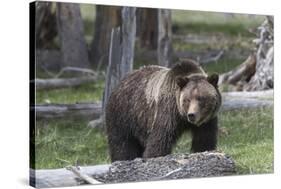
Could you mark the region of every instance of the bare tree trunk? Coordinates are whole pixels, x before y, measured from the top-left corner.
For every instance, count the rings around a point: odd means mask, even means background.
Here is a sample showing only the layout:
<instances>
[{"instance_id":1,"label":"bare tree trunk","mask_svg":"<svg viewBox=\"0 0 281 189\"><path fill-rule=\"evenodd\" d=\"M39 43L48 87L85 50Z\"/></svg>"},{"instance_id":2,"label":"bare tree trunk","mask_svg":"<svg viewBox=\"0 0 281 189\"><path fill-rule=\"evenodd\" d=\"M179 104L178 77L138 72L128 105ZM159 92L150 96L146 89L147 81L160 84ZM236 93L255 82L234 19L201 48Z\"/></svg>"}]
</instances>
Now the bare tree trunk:
<instances>
[{"instance_id":1,"label":"bare tree trunk","mask_svg":"<svg viewBox=\"0 0 281 189\"><path fill-rule=\"evenodd\" d=\"M158 9L152 8L138 8L136 13L137 25L137 35L139 38L140 42L140 46L144 48L151 49L157 49L158 37Z\"/></svg>"},{"instance_id":2,"label":"bare tree trunk","mask_svg":"<svg viewBox=\"0 0 281 189\"><path fill-rule=\"evenodd\" d=\"M57 18L58 30L60 39L61 49L63 60L64 66L85 67L89 67L88 52L86 43L84 37L83 24L81 16L79 4L69 3L57 3Z\"/></svg>"},{"instance_id":3,"label":"bare tree trunk","mask_svg":"<svg viewBox=\"0 0 281 189\"><path fill-rule=\"evenodd\" d=\"M136 8L123 7L122 12L122 21L121 32L119 28L113 29L112 31L110 48L109 57L109 64L107 69L107 73L105 90L103 102L103 110L105 107L112 90L117 86L120 81L127 73L132 71L133 66L134 48L136 29L136 23L135 14Z\"/></svg>"},{"instance_id":4,"label":"bare tree trunk","mask_svg":"<svg viewBox=\"0 0 281 189\"><path fill-rule=\"evenodd\" d=\"M100 118L101 119L91 121L89 124L92 127L103 127L104 123L105 113L104 113L107 102L113 89L117 86L120 81L127 73L131 72L133 68L134 50L135 39L136 29L136 21L135 14L136 8L130 7L124 7L122 10L122 20L121 31L120 27L112 29L111 38L109 54L109 61L107 69L106 81L102 105L103 113Z\"/></svg>"},{"instance_id":5,"label":"bare tree trunk","mask_svg":"<svg viewBox=\"0 0 281 189\"><path fill-rule=\"evenodd\" d=\"M115 27L116 27L120 26L121 22L121 7L113 6L97 5L96 8L96 18L94 35L94 39L91 44L90 54L90 58L92 63L92 65L96 66L101 65L107 65L108 63L108 57L111 33L111 30Z\"/></svg>"},{"instance_id":6,"label":"bare tree trunk","mask_svg":"<svg viewBox=\"0 0 281 189\"><path fill-rule=\"evenodd\" d=\"M36 2L36 22L35 26L36 38L36 48L38 49L42 49L51 48L53 45L53 41L56 35L57 35L56 18L55 13L56 12L52 11L52 7L53 3L51 2Z\"/></svg>"},{"instance_id":7,"label":"bare tree trunk","mask_svg":"<svg viewBox=\"0 0 281 189\"><path fill-rule=\"evenodd\" d=\"M158 12L158 45L157 49L158 55L158 64L162 66L167 66L165 67L171 66L172 62L172 55L173 51L172 44L172 33L171 26L172 28L171 19L171 11L166 9L159 9Z\"/></svg>"}]
</instances>

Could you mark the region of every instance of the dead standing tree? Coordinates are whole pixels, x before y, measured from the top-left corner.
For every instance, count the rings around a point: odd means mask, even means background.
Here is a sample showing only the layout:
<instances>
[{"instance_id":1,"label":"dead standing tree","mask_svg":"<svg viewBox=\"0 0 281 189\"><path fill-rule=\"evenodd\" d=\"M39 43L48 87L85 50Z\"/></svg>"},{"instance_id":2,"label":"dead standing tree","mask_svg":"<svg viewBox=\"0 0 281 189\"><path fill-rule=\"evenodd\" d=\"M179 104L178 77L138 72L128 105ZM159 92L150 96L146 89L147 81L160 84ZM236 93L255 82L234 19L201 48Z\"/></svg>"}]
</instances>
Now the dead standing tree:
<instances>
[{"instance_id":1,"label":"dead standing tree","mask_svg":"<svg viewBox=\"0 0 281 189\"><path fill-rule=\"evenodd\" d=\"M122 10L122 20L121 29L118 27L113 29L111 35L111 39L109 51L109 61L107 69L106 81L102 105L103 114L101 115L100 119L91 121L88 126L95 127L103 127L105 120L105 113L104 113L107 101L112 91L126 74L132 71L133 67L134 51L135 40L136 28L136 20L135 16L136 8L130 7L123 7Z\"/></svg>"},{"instance_id":2,"label":"dead standing tree","mask_svg":"<svg viewBox=\"0 0 281 189\"><path fill-rule=\"evenodd\" d=\"M238 86L238 90L245 90L250 91L272 89L273 87L273 74L274 66L273 68L274 60L274 50L273 41L274 37L273 28L273 17L267 15L266 19L258 29L258 39L255 39L254 42L256 45L256 52L249 56L247 60L240 65L238 67L231 71L221 75L219 83L221 84L224 83L230 84Z\"/></svg>"},{"instance_id":3,"label":"dead standing tree","mask_svg":"<svg viewBox=\"0 0 281 189\"><path fill-rule=\"evenodd\" d=\"M69 3L57 3L57 22L58 30L60 41L60 47L62 55L63 63L63 67L67 66L80 67L88 67L90 66L88 58L88 52L86 43L84 37L83 24L81 16L79 4Z\"/></svg>"}]
</instances>

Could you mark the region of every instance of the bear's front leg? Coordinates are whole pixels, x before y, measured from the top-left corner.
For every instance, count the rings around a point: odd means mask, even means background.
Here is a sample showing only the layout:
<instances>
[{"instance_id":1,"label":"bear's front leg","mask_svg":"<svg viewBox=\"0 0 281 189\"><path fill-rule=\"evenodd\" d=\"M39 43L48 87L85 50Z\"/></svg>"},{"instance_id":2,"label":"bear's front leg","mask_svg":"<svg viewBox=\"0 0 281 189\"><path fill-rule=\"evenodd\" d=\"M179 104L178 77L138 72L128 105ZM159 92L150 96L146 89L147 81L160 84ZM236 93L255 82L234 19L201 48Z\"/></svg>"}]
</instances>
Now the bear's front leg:
<instances>
[{"instance_id":1,"label":"bear's front leg","mask_svg":"<svg viewBox=\"0 0 281 189\"><path fill-rule=\"evenodd\" d=\"M191 151L194 152L199 152L215 150L216 149L217 141L217 136L218 128L217 117L215 117L202 125L198 127L196 127L196 126L192 128L192 144Z\"/></svg>"},{"instance_id":2,"label":"bear's front leg","mask_svg":"<svg viewBox=\"0 0 281 189\"><path fill-rule=\"evenodd\" d=\"M149 136L147 141L143 155L143 158L149 158L163 156L167 155L171 153L173 144L174 144L175 138L173 131L165 131L160 129L158 132L158 130L154 130Z\"/></svg>"}]
</instances>

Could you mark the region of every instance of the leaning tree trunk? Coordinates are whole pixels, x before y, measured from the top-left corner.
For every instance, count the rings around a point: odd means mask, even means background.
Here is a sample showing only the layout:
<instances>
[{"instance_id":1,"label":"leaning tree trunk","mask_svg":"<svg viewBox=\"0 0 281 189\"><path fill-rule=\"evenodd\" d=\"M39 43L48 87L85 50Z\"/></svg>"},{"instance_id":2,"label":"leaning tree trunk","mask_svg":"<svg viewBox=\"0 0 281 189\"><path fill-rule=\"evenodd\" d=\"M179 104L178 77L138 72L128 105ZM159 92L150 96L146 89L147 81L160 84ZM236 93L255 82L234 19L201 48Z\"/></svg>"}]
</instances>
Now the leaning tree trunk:
<instances>
[{"instance_id":1,"label":"leaning tree trunk","mask_svg":"<svg viewBox=\"0 0 281 189\"><path fill-rule=\"evenodd\" d=\"M88 52L86 42L84 38L83 23L81 16L79 4L69 3L57 3L57 19L58 29L60 40L60 46L63 59L63 66L84 67L89 67Z\"/></svg>"},{"instance_id":2,"label":"leaning tree trunk","mask_svg":"<svg viewBox=\"0 0 281 189\"><path fill-rule=\"evenodd\" d=\"M158 42L157 51L158 57L158 64L162 66L167 66L165 67L171 66L172 62L172 55L173 51L172 44L172 31L171 14L171 10L163 9L159 9L158 12Z\"/></svg>"},{"instance_id":3,"label":"leaning tree trunk","mask_svg":"<svg viewBox=\"0 0 281 189\"><path fill-rule=\"evenodd\" d=\"M114 27L116 27L120 26L121 22L121 7L113 6L96 5L96 19L95 24L94 39L91 44L90 55L90 57L92 65L96 66L101 65L107 65L108 63L108 59L109 53L108 51L110 43L111 32Z\"/></svg>"}]
</instances>

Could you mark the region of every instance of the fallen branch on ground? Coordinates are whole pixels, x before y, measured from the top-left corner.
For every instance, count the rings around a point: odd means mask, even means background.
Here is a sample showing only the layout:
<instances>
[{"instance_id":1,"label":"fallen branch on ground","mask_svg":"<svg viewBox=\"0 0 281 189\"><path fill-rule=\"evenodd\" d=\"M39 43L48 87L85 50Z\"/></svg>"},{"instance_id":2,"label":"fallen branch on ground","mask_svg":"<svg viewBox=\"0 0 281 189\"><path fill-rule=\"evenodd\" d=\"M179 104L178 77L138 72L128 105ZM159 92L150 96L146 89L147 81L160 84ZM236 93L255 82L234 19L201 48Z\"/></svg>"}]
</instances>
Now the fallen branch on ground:
<instances>
[{"instance_id":1,"label":"fallen branch on ground","mask_svg":"<svg viewBox=\"0 0 281 189\"><path fill-rule=\"evenodd\" d=\"M102 112L101 102L96 102L98 103L90 103L70 104L53 104L41 105L37 105L31 109L36 111L36 119L50 119L65 118L69 117L70 118L76 118L88 120L91 120L99 118Z\"/></svg>"},{"instance_id":2,"label":"fallen branch on ground","mask_svg":"<svg viewBox=\"0 0 281 189\"><path fill-rule=\"evenodd\" d=\"M68 170L64 168L59 168L61 169L44 169L38 170L30 169L30 181L31 185L40 188L52 187L75 186L82 184L80 183L86 183L74 174ZM107 173L109 170L109 166L111 165L97 165L95 166L81 166L79 171L83 174L88 175L98 175Z\"/></svg>"},{"instance_id":3,"label":"fallen branch on ground","mask_svg":"<svg viewBox=\"0 0 281 189\"><path fill-rule=\"evenodd\" d=\"M65 67L63 68L62 68L58 74L54 75L55 79L56 78L60 77L63 73L68 72L76 72L80 73L80 72L84 74L87 73L85 74L89 74L93 76L97 76L97 73L94 71L90 69L85 68L73 67Z\"/></svg>"},{"instance_id":4,"label":"fallen branch on ground","mask_svg":"<svg viewBox=\"0 0 281 189\"><path fill-rule=\"evenodd\" d=\"M72 172L79 178L85 181L89 184L99 184L102 183L98 181L80 171L80 168L73 166L67 166L66 169Z\"/></svg>"},{"instance_id":5,"label":"fallen branch on ground","mask_svg":"<svg viewBox=\"0 0 281 189\"><path fill-rule=\"evenodd\" d=\"M44 79L38 79L40 78L35 79L35 84L36 90L46 90L62 88L79 86L80 85L82 84L95 82L97 79L97 77L96 76L92 76L90 77L85 77L67 78L62 78Z\"/></svg>"}]
</instances>

